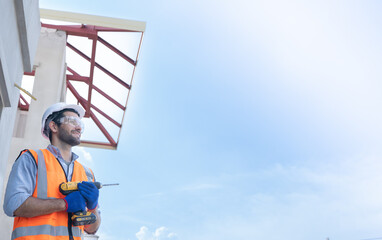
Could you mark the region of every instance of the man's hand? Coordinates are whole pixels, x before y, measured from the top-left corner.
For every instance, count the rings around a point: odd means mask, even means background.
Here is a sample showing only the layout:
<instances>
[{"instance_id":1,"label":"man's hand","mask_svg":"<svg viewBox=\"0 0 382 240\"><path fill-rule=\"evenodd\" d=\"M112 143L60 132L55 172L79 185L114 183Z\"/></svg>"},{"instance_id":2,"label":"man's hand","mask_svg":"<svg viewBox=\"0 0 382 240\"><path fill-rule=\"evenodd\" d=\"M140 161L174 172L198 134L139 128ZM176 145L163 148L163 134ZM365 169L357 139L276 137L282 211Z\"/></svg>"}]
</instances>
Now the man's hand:
<instances>
[{"instance_id":1,"label":"man's hand","mask_svg":"<svg viewBox=\"0 0 382 240\"><path fill-rule=\"evenodd\" d=\"M66 211L69 212L75 213L76 212L84 212L86 207L86 202L84 198L81 193L77 191L78 192L73 192L67 195L64 199L66 203Z\"/></svg>"},{"instance_id":2,"label":"man's hand","mask_svg":"<svg viewBox=\"0 0 382 240\"><path fill-rule=\"evenodd\" d=\"M89 182L81 182L83 183L79 183L78 186L79 191L84 198L86 199L87 207L90 210L92 210L96 208L98 204L99 190L93 183Z\"/></svg>"}]
</instances>

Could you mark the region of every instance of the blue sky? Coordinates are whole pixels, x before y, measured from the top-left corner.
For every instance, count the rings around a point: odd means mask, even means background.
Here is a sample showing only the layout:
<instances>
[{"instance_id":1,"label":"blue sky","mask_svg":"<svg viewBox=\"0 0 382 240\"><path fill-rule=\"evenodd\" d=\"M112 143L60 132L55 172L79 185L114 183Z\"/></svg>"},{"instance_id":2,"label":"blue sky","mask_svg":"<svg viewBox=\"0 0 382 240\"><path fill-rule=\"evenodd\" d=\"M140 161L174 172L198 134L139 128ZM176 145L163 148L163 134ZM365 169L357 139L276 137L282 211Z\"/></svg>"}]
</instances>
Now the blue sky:
<instances>
[{"instance_id":1,"label":"blue sky","mask_svg":"<svg viewBox=\"0 0 382 240\"><path fill-rule=\"evenodd\" d=\"M381 5L379 1L197 1L72 1L40 0L40 7L44 8L145 21L147 26L118 150L77 149L83 160L94 169L97 179L105 183L120 182L120 186L101 189L102 226L99 232L100 238L105 240L212 239L298 239L352 239L356 240L382 237L382 191L378 184L382 181L381 122L382 86Z\"/></svg>"}]
</instances>

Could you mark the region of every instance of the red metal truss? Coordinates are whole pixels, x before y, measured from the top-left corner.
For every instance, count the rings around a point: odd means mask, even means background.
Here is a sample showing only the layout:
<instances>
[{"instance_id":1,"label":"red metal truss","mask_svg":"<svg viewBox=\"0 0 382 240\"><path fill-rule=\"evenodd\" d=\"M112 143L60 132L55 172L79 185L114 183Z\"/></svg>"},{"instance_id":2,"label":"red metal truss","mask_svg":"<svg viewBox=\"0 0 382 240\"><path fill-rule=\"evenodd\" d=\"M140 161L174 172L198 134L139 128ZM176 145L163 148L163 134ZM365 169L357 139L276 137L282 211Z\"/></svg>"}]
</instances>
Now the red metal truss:
<instances>
[{"instance_id":1,"label":"red metal truss","mask_svg":"<svg viewBox=\"0 0 382 240\"><path fill-rule=\"evenodd\" d=\"M104 142L85 140L80 143L86 146L107 148L116 149L117 147L128 100L132 82L143 37L143 32L139 32L141 35L137 53L134 59L128 56L106 40L98 36L99 32L137 32L137 31L88 25L55 25L42 23L42 27L60 30L66 32L67 36L71 36L84 37L91 40L91 56L86 55L85 53L68 42L67 43L67 47L84 59L90 64L90 69L88 77L81 75L67 65L66 86L76 99L85 109L85 118L90 118L100 130L107 140L107 142ZM129 82L126 82L100 64L96 62L96 51L98 42L102 44L119 56L120 56L122 61L125 61L133 66L132 74ZM116 82L123 88L128 90L127 93L125 105L121 104L111 96L104 92L101 88L94 85L94 72L96 68L104 73ZM101 106L96 106L92 101L92 96L93 90L97 92L112 104L123 111L122 121L118 121L114 119L103 110ZM114 139L110 133L97 117L96 112L119 128L118 138ZM81 96L79 92L71 82L80 82L85 83L88 87L87 96ZM19 105L20 109L28 110L29 104L21 97ZM24 74L32 75L32 73L26 73ZM22 100L24 103L20 104Z\"/></svg>"},{"instance_id":2,"label":"red metal truss","mask_svg":"<svg viewBox=\"0 0 382 240\"><path fill-rule=\"evenodd\" d=\"M18 104L18 108L23 111L28 111L29 109L29 107L30 103L24 98L22 94L20 94L20 96ZM35 75L35 71L34 70L31 72L26 72L23 74L29 76L33 76Z\"/></svg>"},{"instance_id":3,"label":"red metal truss","mask_svg":"<svg viewBox=\"0 0 382 240\"><path fill-rule=\"evenodd\" d=\"M20 94L20 98L18 104L18 108L23 111L28 111L29 109L29 104L27 100Z\"/></svg>"}]
</instances>

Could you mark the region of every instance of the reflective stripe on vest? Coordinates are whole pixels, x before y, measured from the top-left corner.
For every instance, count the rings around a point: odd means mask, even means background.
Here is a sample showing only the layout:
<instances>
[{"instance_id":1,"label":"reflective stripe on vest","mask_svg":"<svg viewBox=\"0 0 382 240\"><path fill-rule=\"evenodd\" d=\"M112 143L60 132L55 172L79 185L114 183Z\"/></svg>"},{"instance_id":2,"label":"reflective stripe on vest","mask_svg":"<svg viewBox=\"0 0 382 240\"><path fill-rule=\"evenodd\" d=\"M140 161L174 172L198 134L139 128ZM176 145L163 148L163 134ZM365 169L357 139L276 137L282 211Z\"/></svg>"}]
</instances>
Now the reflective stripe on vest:
<instances>
[{"instance_id":1,"label":"reflective stripe on vest","mask_svg":"<svg viewBox=\"0 0 382 240\"><path fill-rule=\"evenodd\" d=\"M41 225L39 226L19 227L14 230L12 234L12 239L15 239L21 237L39 235L63 236L69 236L68 234L68 230L66 226L57 226L45 225ZM81 237L81 229L78 227L73 227L73 236L76 237Z\"/></svg>"},{"instance_id":2,"label":"reflective stripe on vest","mask_svg":"<svg viewBox=\"0 0 382 240\"><path fill-rule=\"evenodd\" d=\"M47 181L47 173L45 159L43 153L40 149L36 150L36 151L38 155L38 162L37 189L37 197L43 199L48 199L48 195L47 191L48 186Z\"/></svg>"}]
</instances>

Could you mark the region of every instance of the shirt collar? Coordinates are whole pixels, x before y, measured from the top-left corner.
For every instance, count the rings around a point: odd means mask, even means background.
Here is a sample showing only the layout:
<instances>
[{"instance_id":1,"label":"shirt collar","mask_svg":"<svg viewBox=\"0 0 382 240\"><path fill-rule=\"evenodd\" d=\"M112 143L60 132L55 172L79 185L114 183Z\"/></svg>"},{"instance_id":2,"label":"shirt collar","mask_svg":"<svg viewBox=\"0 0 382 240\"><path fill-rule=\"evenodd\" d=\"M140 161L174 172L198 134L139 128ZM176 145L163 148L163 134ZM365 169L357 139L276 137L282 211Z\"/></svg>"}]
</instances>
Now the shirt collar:
<instances>
[{"instance_id":1,"label":"shirt collar","mask_svg":"<svg viewBox=\"0 0 382 240\"><path fill-rule=\"evenodd\" d=\"M46 148L57 158L59 158L63 159L62 155L61 154L59 149L55 146L51 144ZM73 152L72 153L72 158L71 160L72 162L78 159L79 157L78 155Z\"/></svg>"}]
</instances>

